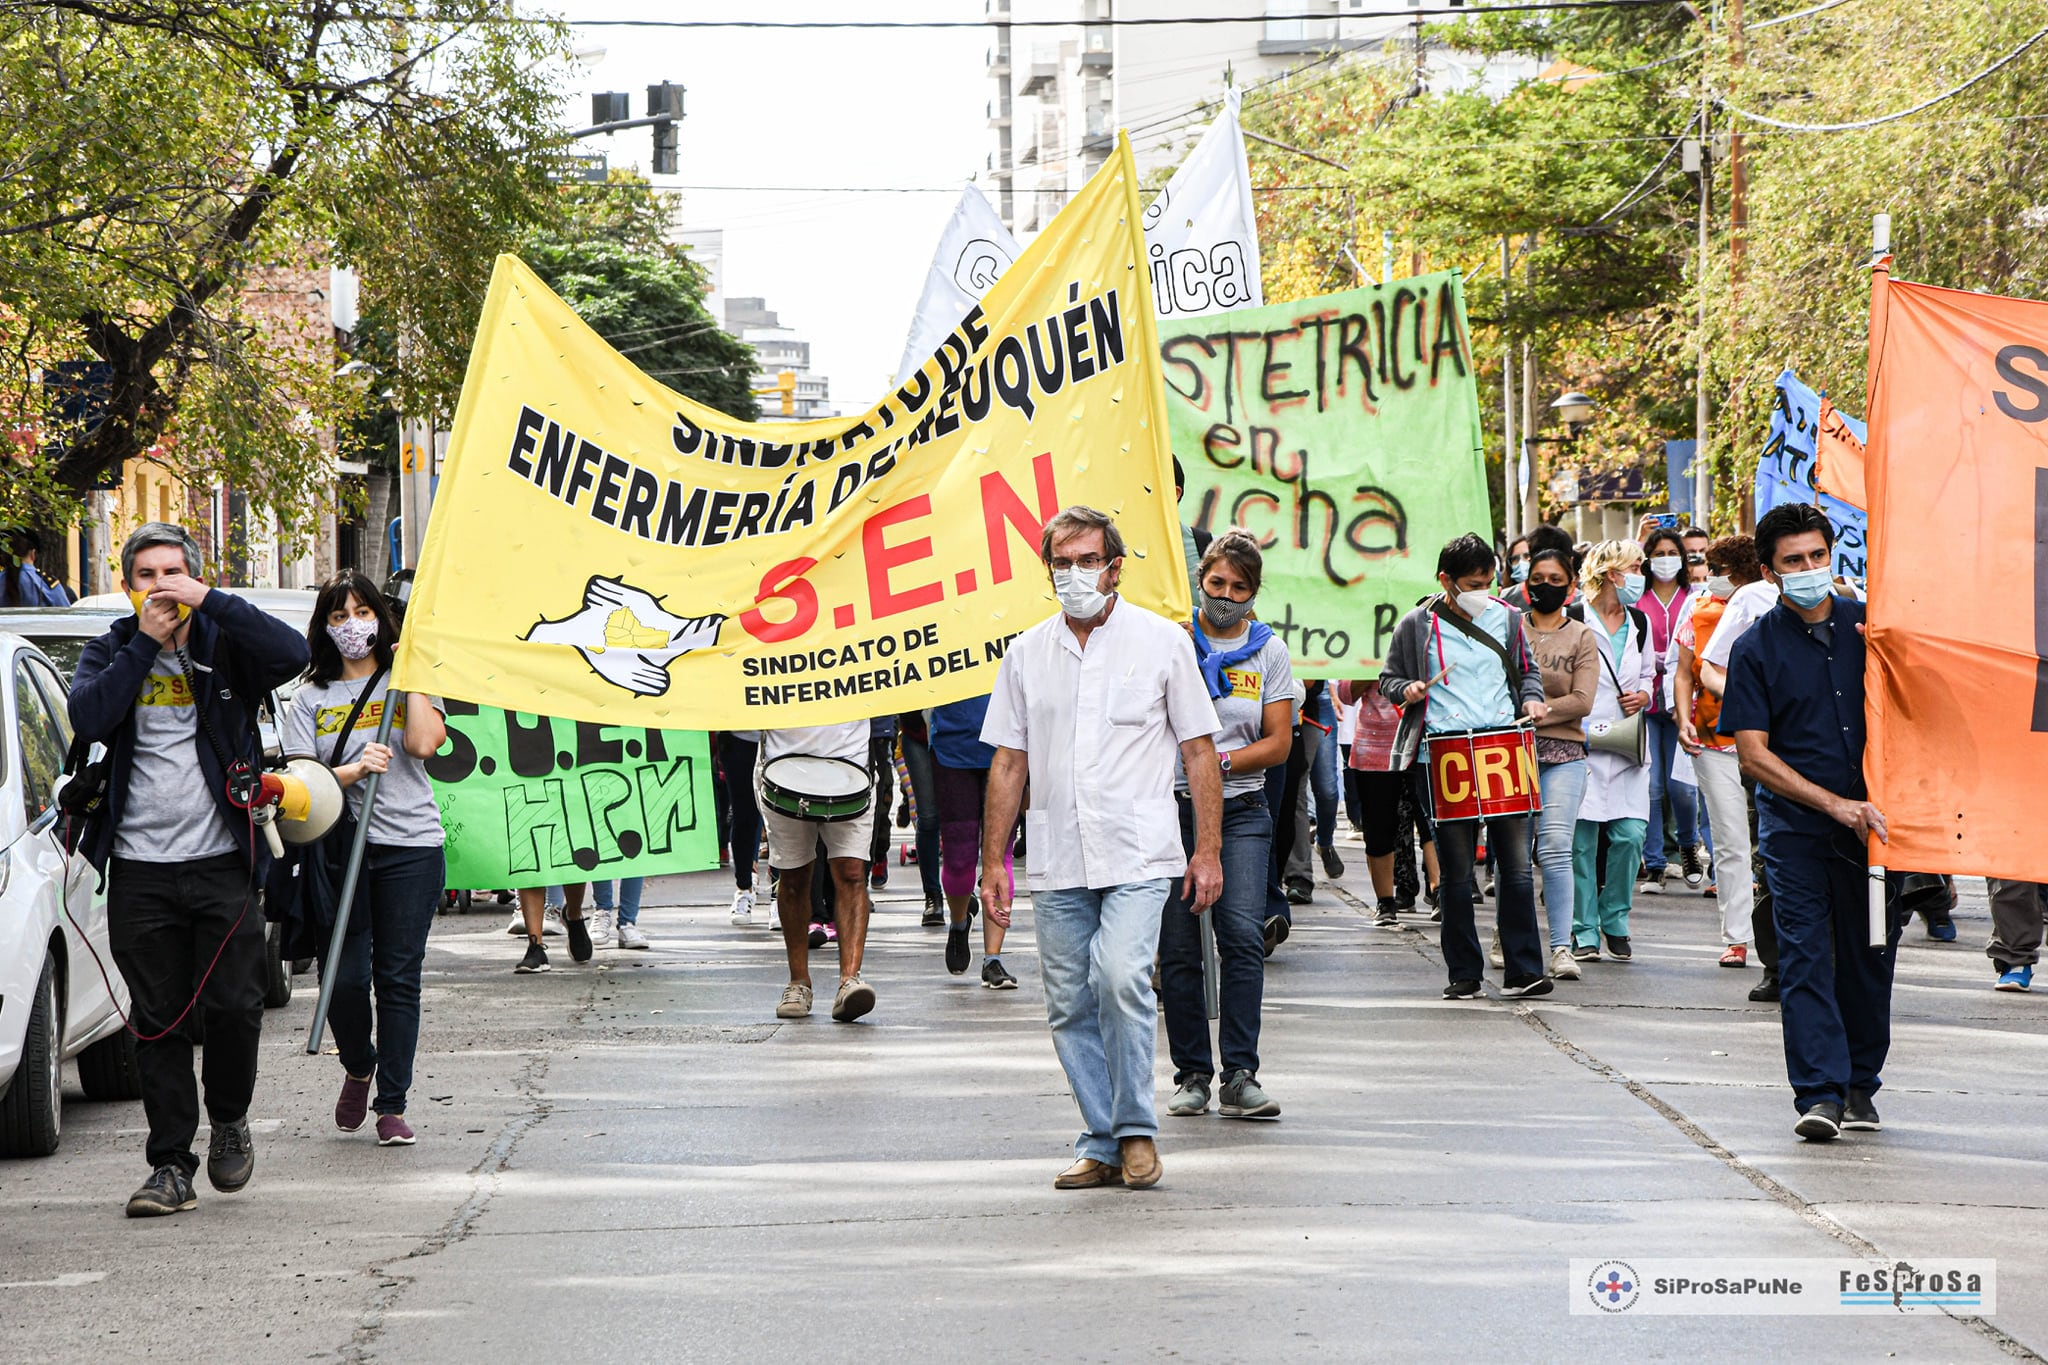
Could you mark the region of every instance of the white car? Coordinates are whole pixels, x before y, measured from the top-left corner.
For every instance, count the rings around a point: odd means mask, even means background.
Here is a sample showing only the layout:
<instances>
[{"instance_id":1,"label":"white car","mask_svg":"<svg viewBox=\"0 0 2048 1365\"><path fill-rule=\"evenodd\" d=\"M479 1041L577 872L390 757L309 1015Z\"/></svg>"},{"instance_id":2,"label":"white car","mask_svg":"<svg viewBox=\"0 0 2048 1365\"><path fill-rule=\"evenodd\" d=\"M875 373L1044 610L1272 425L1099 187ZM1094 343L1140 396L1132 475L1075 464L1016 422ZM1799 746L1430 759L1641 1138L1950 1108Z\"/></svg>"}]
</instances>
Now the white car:
<instances>
[{"instance_id":1,"label":"white car","mask_svg":"<svg viewBox=\"0 0 2048 1365\"><path fill-rule=\"evenodd\" d=\"M62 1132L62 1064L74 1057L88 1099L134 1099L141 1093L133 1039L123 1022L129 999L109 946L105 895L97 890L99 876L83 856L68 856L60 842L55 791L72 738L64 684L47 656L17 634L0 633L0 1156L41 1156L56 1151Z\"/></svg>"}]
</instances>

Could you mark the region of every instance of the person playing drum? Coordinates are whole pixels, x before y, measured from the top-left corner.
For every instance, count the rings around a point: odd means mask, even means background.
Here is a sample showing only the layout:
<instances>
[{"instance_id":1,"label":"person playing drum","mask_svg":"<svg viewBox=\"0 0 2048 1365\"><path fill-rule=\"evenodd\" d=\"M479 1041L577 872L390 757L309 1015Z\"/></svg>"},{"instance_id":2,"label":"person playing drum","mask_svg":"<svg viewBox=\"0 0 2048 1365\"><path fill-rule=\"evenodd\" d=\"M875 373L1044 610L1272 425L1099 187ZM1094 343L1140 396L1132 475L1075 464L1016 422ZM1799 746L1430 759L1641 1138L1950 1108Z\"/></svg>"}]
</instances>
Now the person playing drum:
<instances>
[{"instance_id":1,"label":"person playing drum","mask_svg":"<svg viewBox=\"0 0 2048 1365\"><path fill-rule=\"evenodd\" d=\"M1403 765L1419 756L1424 735L1468 736L1473 732L1512 729L1520 716L1541 723L1548 715L1542 675L1526 643L1520 613L1488 593L1497 564L1494 550L1484 539L1469 533L1450 541L1439 554L1438 577L1442 591L1406 615L1395 629L1380 681L1381 691L1403 708L1395 759ZM1493 815L1482 820L1497 863L1497 919L1505 963L1503 994L1510 997L1546 995L1552 990L1535 918L1528 810L1537 808L1532 799L1521 814ZM1436 831L1441 873L1441 944L1449 979L1444 999L1467 999L1481 994L1484 961L1473 921L1473 862L1481 819L1451 819L1438 810Z\"/></svg>"},{"instance_id":2,"label":"person playing drum","mask_svg":"<svg viewBox=\"0 0 2048 1365\"><path fill-rule=\"evenodd\" d=\"M859 976L870 907L867 890L873 815L868 767L869 723L864 719L842 724L763 731L754 785L767 835L770 866L778 875L776 901L791 974L775 1014L782 1019L804 1018L812 1012L813 990L809 968L812 874L821 838L833 881L841 976L832 1008L832 1019L848 1023L872 1011L877 995Z\"/></svg>"}]
</instances>

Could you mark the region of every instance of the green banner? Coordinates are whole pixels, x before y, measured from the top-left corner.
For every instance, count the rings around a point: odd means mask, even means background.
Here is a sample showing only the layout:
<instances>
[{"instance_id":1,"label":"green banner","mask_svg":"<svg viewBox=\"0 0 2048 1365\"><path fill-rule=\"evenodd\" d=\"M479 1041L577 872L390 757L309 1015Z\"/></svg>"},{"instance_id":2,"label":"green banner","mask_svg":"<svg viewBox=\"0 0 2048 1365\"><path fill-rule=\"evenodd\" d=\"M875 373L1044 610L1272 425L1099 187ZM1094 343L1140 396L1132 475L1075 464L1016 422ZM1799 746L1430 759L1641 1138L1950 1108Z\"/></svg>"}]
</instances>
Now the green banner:
<instances>
[{"instance_id":1,"label":"green banner","mask_svg":"<svg viewBox=\"0 0 2048 1365\"><path fill-rule=\"evenodd\" d=\"M539 717L448 699L448 745L424 765L433 781L447 839L447 887L459 889L503 889L703 870L717 865L717 838L707 734L591 724Z\"/></svg>"},{"instance_id":2,"label":"green banner","mask_svg":"<svg viewBox=\"0 0 2048 1365\"><path fill-rule=\"evenodd\" d=\"M1435 564L1443 543L1469 530L1491 539L1477 392L1460 273L1448 271L1298 302L1159 322L1173 446L1185 473L1182 520L1215 533L1237 525L1255 533L1266 553L1257 616L1288 641L1296 674L1314 679L1377 674L1399 617L1436 588Z\"/></svg>"}]
</instances>

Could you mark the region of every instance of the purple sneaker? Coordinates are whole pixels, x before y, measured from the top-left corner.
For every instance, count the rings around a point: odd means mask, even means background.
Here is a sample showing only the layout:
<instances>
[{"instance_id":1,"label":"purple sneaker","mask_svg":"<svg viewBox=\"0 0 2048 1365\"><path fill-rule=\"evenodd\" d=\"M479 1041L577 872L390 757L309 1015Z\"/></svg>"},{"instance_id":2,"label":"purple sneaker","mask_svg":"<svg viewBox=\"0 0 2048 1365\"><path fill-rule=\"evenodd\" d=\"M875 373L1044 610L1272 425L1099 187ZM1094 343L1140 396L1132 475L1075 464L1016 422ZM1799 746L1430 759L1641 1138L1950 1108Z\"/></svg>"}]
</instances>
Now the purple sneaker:
<instances>
[{"instance_id":1,"label":"purple sneaker","mask_svg":"<svg viewBox=\"0 0 2048 1365\"><path fill-rule=\"evenodd\" d=\"M380 1146L411 1145L415 1144L415 1136L402 1115L387 1115L378 1116L377 1125L378 1142Z\"/></svg>"},{"instance_id":2,"label":"purple sneaker","mask_svg":"<svg viewBox=\"0 0 2048 1365\"><path fill-rule=\"evenodd\" d=\"M361 1129L367 1116L372 1078L367 1076L359 1079L345 1072L345 1080L335 1107L334 1115L337 1126L341 1131L352 1133Z\"/></svg>"}]
</instances>

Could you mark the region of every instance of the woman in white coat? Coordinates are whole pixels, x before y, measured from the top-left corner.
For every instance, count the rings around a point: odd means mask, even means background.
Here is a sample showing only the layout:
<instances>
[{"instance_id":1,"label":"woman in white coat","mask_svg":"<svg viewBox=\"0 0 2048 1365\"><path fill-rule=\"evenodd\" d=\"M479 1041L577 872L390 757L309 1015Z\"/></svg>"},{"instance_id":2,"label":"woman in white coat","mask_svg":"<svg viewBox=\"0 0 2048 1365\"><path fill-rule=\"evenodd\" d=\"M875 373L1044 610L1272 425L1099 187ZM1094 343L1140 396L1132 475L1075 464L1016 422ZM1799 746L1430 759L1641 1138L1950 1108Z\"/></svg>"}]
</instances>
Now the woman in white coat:
<instances>
[{"instance_id":1,"label":"woman in white coat","mask_svg":"<svg viewBox=\"0 0 2048 1365\"><path fill-rule=\"evenodd\" d=\"M1608 958L1630 960L1629 918L1636 871L1646 835L1649 810L1650 767L1596 747L1589 753L1586 788L1575 831L1573 957L1578 962L1601 961L1603 940ZM1590 627L1600 653L1599 689L1585 723L1588 734L1642 712L1649 702L1657 660L1646 615L1634 606L1645 587L1642 550L1636 541L1608 541L1591 548L1581 568L1580 581L1585 603L1571 610ZM1600 853L1603 830L1607 840L1603 877Z\"/></svg>"}]
</instances>

